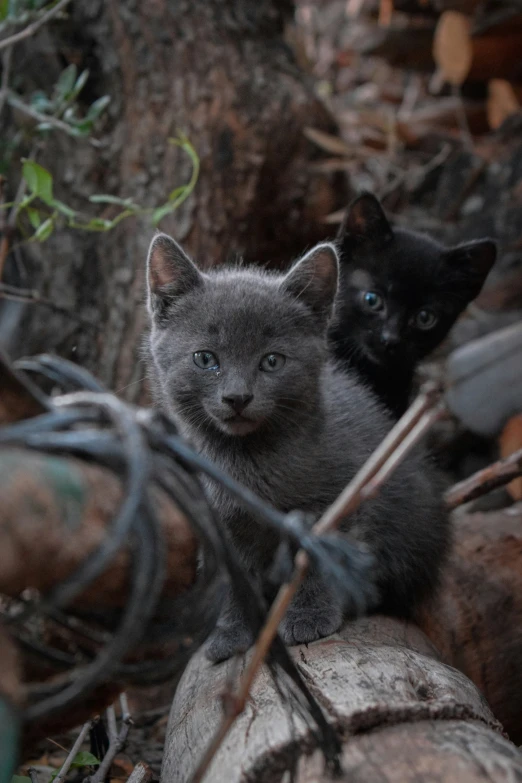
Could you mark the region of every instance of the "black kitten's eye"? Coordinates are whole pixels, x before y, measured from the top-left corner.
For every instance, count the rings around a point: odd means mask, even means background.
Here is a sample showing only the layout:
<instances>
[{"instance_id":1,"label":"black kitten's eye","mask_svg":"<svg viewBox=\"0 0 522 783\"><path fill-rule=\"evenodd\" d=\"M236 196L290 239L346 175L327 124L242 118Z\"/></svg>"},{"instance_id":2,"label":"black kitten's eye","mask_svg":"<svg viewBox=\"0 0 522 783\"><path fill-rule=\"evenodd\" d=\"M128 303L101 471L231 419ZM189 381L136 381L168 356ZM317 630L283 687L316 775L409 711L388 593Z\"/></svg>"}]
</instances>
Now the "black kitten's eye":
<instances>
[{"instance_id":1,"label":"black kitten's eye","mask_svg":"<svg viewBox=\"0 0 522 783\"><path fill-rule=\"evenodd\" d=\"M260 365L260 370L267 372L275 372L279 370L285 365L286 359L284 355L277 353L266 354L261 360Z\"/></svg>"},{"instance_id":2,"label":"black kitten's eye","mask_svg":"<svg viewBox=\"0 0 522 783\"><path fill-rule=\"evenodd\" d=\"M382 297L377 293L372 291L368 291L362 293L362 301L366 309L376 312L381 311L384 307L384 301Z\"/></svg>"},{"instance_id":3,"label":"black kitten's eye","mask_svg":"<svg viewBox=\"0 0 522 783\"><path fill-rule=\"evenodd\" d=\"M415 318L415 324L419 329L424 330L428 330L434 327L438 320L438 316L430 310L426 309L421 309L417 314Z\"/></svg>"},{"instance_id":4,"label":"black kitten's eye","mask_svg":"<svg viewBox=\"0 0 522 783\"><path fill-rule=\"evenodd\" d=\"M196 365L200 368L206 370L215 370L219 368L219 362L217 357L212 352L206 351L198 351L193 354L193 360Z\"/></svg>"}]
</instances>

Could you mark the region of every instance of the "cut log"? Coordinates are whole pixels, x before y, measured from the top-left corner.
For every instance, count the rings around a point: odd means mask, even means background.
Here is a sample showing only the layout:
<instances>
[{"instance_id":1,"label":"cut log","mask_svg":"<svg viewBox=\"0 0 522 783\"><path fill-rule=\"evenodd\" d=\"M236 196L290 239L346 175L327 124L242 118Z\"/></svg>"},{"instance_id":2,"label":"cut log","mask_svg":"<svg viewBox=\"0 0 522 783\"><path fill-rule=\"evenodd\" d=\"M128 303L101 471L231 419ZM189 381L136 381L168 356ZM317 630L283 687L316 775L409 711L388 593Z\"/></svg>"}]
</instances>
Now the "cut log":
<instances>
[{"instance_id":1,"label":"cut log","mask_svg":"<svg viewBox=\"0 0 522 783\"><path fill-rule=\"evenodd\" d=\"M487 111L489 124L492 129L497 129L510 117L520 111L522 105L520 100L522 93L520 89L515 90L513 86L505 80L499 79L491 79L488 84L488 88Z\"/></svg>"},{"instance_id":2,"label":"cut log","mask_svg":"<svg viewBox=\"0 0 522 783\"><path fill-rule=\"evenodd\" d=\"M455 548L451 563L446 572L443 587L436 603L420 620L421 626L437 647L446 663L456 667L472 680L485 696L492 710L514 742L522 744L522 509L519 505L510 509L486 513L455 514Z\"/></svg>"},{"instance_id":3,"label":"cut log","mask_svg":"<svg viewBox=\"0 0 522 783\"><path fill-rule=\"evenodd\" d=\"M347 783L445 781L492 781L487 770L494 770L498 780L522 774L522 757L517 748L501 736L500 727L482 697L467 677L441 663L434 648L417 628L389 618L373 617L350 623L338 634L309 645L292 648L292 655L304 678L331 721L343 735L341 780ZM238 718L213 761L204 780L226 783L284 781L293 769L297 783L329 780L309 726L283 704L265 667L258 674L246 711ZM188 783L222 717L220 697L236 665L231 661L213 667L198 653L185 672L173 702L166 741L161 783Z\"/></svg>"},{"instance_id":4,"label":"cut log","mask_svg":"<svg viewBox=\"0 0 522 783\"><path fill-rule=\"evenodd\" d=\"M76 460L48 456L15 449L0 451L0 592L15 598L24 590L30 588L45 592L72 574L83 560L101 544L106 535L106 528L118 509L122 494L122 486L117 477L105 469ZM167 574L163 595L171 600L193 584L196 572L197 540L184 516L159 490L153 490L158 515L162 524L167 553ZM114 559L109 569L93 583L75 602L76 608L123 607L127 598L127 577L129 554L121 551Z\"/></svg>"},{"instance_id":5,"label":"cut log","mask_svg":"<svg viewBox=\"0 0 522 783\"><path fill-rule=\"evenodd\" d=\"M502 458L511 456L522 449L522 413L510 419L506 425L501 435L499 443L500 447L500 454ZM511 482L506 488L515 501L522 501L522 477L518 477Z\"/></svg>"},{"instance_id":6,"label":"cut log","mask_svg":"<svg viewBox=\"0 0 522 783\"><path fill-rule=\"evenodd\" d=\"M522 81L522 61L520 55L522 43L522 31L517 24L493 28L481 36L472 36L472 23L469 17L457 11L446 11L441 16L436 27L433 44L433 56L444 80L454 85L460 85L465 81L488 81L492 79L506 79L512 81Z\"/></svg>"},{"instance_id":7,"label":"cut log","mask_svg":"<svg viewBox=\"0 0 522 783\"><path fill-rule=\"evenodd\" d=\"M450 356L447 363L447 380L448 388L446 399L451 410L469 430L477 434L488 437L498 435L508 419L520 412L522 407L522 324L518 323L471 342L454 351Z\"/></svg>"}]
</instances>

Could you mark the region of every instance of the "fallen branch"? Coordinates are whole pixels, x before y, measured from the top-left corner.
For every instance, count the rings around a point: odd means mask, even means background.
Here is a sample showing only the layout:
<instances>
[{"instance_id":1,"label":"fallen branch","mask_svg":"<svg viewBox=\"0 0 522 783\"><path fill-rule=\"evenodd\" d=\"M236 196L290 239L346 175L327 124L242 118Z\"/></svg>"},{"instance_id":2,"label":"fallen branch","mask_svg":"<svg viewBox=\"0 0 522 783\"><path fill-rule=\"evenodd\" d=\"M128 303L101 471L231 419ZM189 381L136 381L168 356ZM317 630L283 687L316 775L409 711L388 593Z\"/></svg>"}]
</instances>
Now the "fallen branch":
<instances>
[{"instance_id":1,"label":"fallen branch","mask_svg":"<svg viewBox=\"0 0 522 783\"><path fill-rule=\"evenodd\" d=\"M7 47L11 47L20 42L32 36L44 25L59 14L68 5L71 0L59 0L51 9L44 13L41 17L30 24L25 28L17 33L2 40L0 40L0 51Z\"/></svg>"},{"instance_id":2,"label":"fallen branch","mask_svg":"<svg viewBox=\"0 0 522 783\"><path fill-rule=\"evenodd\" d=\"M515 478L522 476L522 448L504 459L498 461L474 474L470 477L458 483L448 490L445 495L446 506L451 510L486 494L493 490L505 485Z\"/></svg>"}]
</instances>

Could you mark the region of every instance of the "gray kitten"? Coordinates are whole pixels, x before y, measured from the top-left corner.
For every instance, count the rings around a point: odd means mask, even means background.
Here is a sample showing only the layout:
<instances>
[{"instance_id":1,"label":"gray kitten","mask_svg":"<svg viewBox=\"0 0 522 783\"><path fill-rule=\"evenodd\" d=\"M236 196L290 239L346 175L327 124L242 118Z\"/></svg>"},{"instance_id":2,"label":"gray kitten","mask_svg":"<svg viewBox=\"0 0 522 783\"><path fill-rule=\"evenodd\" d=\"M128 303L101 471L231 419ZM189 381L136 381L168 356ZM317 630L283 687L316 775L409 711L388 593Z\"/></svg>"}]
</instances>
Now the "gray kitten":
<instances>
[{"instance_id":1,"label":"gray kitten","mask_svg":"<svg viewBox=\"0 0 522 783\"><path fill-rule=\"evenodd\" d=\"M391 419L370 391L351 374L339 370L328 354L326 335L337 289L338 262L334 246L325 243L314 248L283 275L254 268L220 269L202 273L171 238L160 233L151 242L148 260L149 360L158 402L176 419L184 434L203 455L283 512L298 509L318 515L332 503L390 429ZM419 448L397 470L378 495L347 520L342 529L368 546L375 558L378 599L372 609L407 617L434 590L449 543L449 523L442 506L440 482ZM338 631L343 618L343 607L336 593L315 573L311 573L293 602L279 630L286 644L306 643ZM271 562L276 543L226 492L209 480L208 487L215 508L224 520L247 567L259 577ZM230 594L206 653L216 662L248 648L254 640L233 598Z\"/></svg>"}]
</instances>

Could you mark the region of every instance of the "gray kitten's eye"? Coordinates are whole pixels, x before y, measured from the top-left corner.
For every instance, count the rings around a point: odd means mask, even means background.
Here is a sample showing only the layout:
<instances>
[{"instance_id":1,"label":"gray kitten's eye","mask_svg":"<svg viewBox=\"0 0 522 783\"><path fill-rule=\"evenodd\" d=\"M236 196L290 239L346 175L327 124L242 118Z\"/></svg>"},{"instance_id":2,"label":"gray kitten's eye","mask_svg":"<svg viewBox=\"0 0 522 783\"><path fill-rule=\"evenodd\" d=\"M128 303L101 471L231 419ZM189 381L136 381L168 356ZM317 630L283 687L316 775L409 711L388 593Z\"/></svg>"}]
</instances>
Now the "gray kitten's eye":
<instances>
[{"instance_id":1,"label":"gray kitten's eye","mask_svg":"<svg viewBox=\"0 0 522 783\"><path fill-rule=\"evenodd\" d=\"M382 297L377 293L372 291L362 292L362 302L366 309L376 312L380 311L384 309L384 301Z\"/></svg>"},{"instance_id":2,"label":"gray kitten's eye","mask_svg":"<svg viewBox=\"0 0 522 783\"><path fill-rule=\"evenodd\" d=\"M281 369L284 365L286 361L286 357L284 355L277 353L266 354L261 360L260 365L260 370L267 372L275 372Z\"/></svg>"},{"instance_id":3,"label":"gray kitten's eye","mask_svg":"<svg viewBox=\"0 0 522 783\"><path fill-rule=\"evenodd\" d=\"M193 360L196 365L200 368L206 370L217 370L219 367L219 362L217 357L212 352L206 351L198 351L193 354Z\"/></svg>"},{"instance_id":4,"label":"gray kitten's eye","mask_svg":"<svg viewBox=\"0 0 522 783\"><path fill-rule=\"evenodd\" d=\"M429 309L423 309L419 311L415 317L415 324L419 329L424 330L428 330L434 327L438 320L438 316Z\"/></svg>"}]
</instances>

